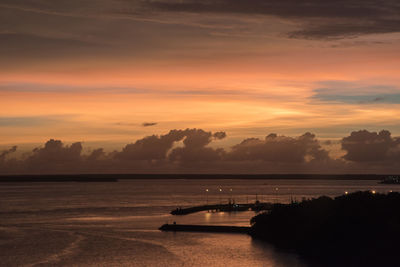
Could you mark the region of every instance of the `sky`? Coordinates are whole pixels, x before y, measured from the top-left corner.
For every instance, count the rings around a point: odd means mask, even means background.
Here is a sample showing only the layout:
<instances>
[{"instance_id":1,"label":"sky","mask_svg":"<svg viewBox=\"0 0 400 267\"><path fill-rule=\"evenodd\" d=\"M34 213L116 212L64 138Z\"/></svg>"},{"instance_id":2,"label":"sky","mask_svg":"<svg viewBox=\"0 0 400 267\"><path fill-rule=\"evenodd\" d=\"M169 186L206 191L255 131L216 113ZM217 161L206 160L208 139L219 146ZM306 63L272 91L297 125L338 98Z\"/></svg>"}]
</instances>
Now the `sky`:
<instances>
[{"instance_id":1,"label":"sky","mask_svg":"<svg viewBox=\"0 0 400 267\"><path fill-rule=\"evenodd\" d=\"M155 134L160 136L168 134L170 130L201 129L207 132L225 132L227 137L214 140L206 146L222 147L228 151L247 138L258 138L262 140L271 133L293 138L298 138L308 132L314 134L334 159L346 159L341 141L352 133L364 129L372 133L387 129L394 136L400 135L400 70L400 5L397 1L355 0L309 1L287 0L273 1L251 0L201 0L67 0L52 1L14 0L0 0L0 123L0 146L5 151L15 145L23 152L45 144L50 139L60 140L69 145L80 141L88 148L101 147L109 152L123 149L125 145Z\"/></svg>"}]
</instances>

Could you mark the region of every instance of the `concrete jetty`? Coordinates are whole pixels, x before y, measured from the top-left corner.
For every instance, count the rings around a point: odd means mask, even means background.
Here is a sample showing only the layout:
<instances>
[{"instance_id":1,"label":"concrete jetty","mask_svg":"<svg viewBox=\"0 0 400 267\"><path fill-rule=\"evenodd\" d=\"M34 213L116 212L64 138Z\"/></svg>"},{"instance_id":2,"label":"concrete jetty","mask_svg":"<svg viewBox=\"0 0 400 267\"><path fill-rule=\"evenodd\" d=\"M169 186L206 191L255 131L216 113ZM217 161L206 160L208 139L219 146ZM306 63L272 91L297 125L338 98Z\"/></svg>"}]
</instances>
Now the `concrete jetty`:
<instances>
[{"instance_id":1,"label":"concrete jetty","mask_svg":"<svg viewBox=\"0 0 400 267\"><path fill-rule=\"evenodd\" d=\"M163 224L159 229L159 230L164 231L171 231L175 232L179 231L184 232L204 232L225 233L242 233L246 234L250 232L250 227L240 226L230 226L208 225L192 225L172 224Z\"/></svg>"},{"instance_id":2,"label":"concrete jetty","mask_svg":"<svg viewBox=\"0 0 400 267\"><path fill-rule=\"evenodd\" d=\"M206 205L196 206L184 208L179 208L175 209L170 212L173 215L185 215L193 213L202 211L221 212L226 212L245 211L252 210L254 211L269 210L272 208L273 204L268 202L264 203L258 202L254 202L256 203L244 204L231 204L233 203L225 204L220 204Z\"/></svg>"}]
</instances>

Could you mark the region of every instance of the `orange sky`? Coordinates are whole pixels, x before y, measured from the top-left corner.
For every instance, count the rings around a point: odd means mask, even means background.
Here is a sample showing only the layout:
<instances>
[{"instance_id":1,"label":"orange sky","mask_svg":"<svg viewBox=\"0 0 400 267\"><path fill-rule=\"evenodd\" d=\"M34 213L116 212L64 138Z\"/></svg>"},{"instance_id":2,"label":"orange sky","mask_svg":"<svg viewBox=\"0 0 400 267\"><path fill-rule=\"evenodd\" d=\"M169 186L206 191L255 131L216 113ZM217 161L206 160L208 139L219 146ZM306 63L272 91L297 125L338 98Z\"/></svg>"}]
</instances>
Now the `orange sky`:
<instances>
[{"instance_id":1,"label":"orange sky","mask_svg":"<svg viewBox=\"0 0 400 267\"><path fill-rule=\"evenodd\" d=\"M10 23L0 26L1 49L0 64L0 144L40 143L52 137L68 141L130 142L146 135L164 133L171 129L198 128L214 131L226 131L229 137L223 141L227 146L243 138L264 136L272 132L294 136L310 130L322 139L335 139L343 137L351 131L365 128L371 130L388 129L394 134L400 134L399 115L400 92L399 75L400 35L395 30L387 32L347 32L338 27L333 33L326 30L324 35L290 36L299 30L312 32L307 25L314 16L299 14L297 19L279 14L239 14L219 11L217 6L213 12L190 12L176 13L170 10L159 10L157 16L152 13L115 15L111 1L102 1L97 10L74 7L74 1L67 10L62 6L32 6L27 0L17 4L11 2L2 6L1 15ZM316 23L324 30L326 21L320 18ZM155 126L143 127L143 122L155 122ZM360 15L359 24L365 19Z\"/></svg>"}]
</instances>

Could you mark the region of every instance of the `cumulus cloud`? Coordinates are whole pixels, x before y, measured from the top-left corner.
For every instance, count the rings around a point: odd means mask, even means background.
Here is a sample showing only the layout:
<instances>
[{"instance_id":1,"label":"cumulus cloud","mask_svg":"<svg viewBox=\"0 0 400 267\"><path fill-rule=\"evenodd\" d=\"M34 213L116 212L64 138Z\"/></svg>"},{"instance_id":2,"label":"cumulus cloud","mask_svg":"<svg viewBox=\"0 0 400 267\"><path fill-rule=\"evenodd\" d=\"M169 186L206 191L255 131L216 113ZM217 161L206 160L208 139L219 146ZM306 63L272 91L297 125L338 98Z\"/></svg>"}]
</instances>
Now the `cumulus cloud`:
<instances>
[{"instance_id":1,"label":"cumulus cloud","mask_svg":"<svg viewBox=\"0 0 400 267\"><path fill-rule=\"evenodd\" d=\"M105 153L103 148L97 148L99 149L94 149L87 157L86 159L89 161L94 161L104 159L106 158L106 153Z\"/></svg>"},{"instance_id":2,"label":"cumulus cloud","mask_svg":"<svg viewBox=\"0 0 400 267\"><path fill-rule=\"evenodd\" d=\"M8 155L16 151L17 150L17 146L15 146L11 147L11 148L0 152L0 162L5 160L7 156Z\"/></svg>"},{"instance_id":3,"label":"cumulus cloud","mask_svg":"<svg viewBox=\"0 0 400 267\"><path fill-rule=\"evenodd\" d=\"M322 142L323 145L330 146L333 144L332 140L326 140Z\"/></svg>"},{"instance_id":4,"label":"cumulus cloud","mask_svg":"<svg viewBox=\"0 0 400 267\"><path fill-rule=\"evenodd\" d=\"M65 145L59 140L50 139L50 140L46 142L43 148L36 148L33 150L33 154L29 159L33 161L57 162L64 162L79 161L82 150L82 144L79 142L73 143L72 145L68 146Z\"/></svg>"},{"instance_id":5,"label":"cumulus cloud","mask_svg":"<svg viewBox=\"0 0 400 267\"><path fill-rule=\"evenodd\" d=\"M392 138L390 132L386 130L383 130L378 133L376 132L370 132L366 130L361 130L353 132L349 136L342 139L342 149L347 152L343 157L344 159L355 162L363 162L390 161L395 160L400 158L400 138Z\"/></svg>"},{"instance_id":6,"label":"cumulus cloud","mask_svg":"<svg viewBox=\"0 0 400 267\"><path fill-rule=\"evenodd\" d=\"M296 138L283 136L279 136L276 134L270 134L263 140L256 138L252 138L246 139L239 144L234 146L227 157L233 160L258 160L274 162L286 162L301 163L307 160L325 160L329 158L327 150L322 149L314 134L306 133Z\"/></svg>"},{"instance_id":7,"label":"cumulus cloud","mask_svg":"<svg viewBox=\"0 0 400 267\"><path fill-rule=\"evenodd\" d=\"M50 172L73 172L80 169L81 160L82 144L79 142L74 143L69 146L65 145L62 141L58 140L51 139L45 143L44 147L38 147L33 150L31 155L21 163L20 168L23 169L18 171L18 172L22 171L35 173Z\"/></svg>"},{"instance_id":8,"label":"cumulus cloud","mask_svg":"<svg viewBox=\"0 0 400 267\"><path fill-rule=\"evenodd\" d=\"M184 147L179 147L172 150L169 156L169 159L186 163L195 163L201 161L216 161L221 160L225 153L224 149L214 149L206 146L211 143L213 139L222 139L226 137L226 132L220 132L213 133L198 129L186 129L185 132L185 138L183 141Z\"/></svg>"},{"instance_id":9,"label":"cumulus cloud","mask_svg":"<svg viewBox=\"0 0 400 267\"><path fill-rule=\"evenodd\" d=\"M209 144L213 139L222 139L227 135L222 132L210 133L212 132L206 132L200 129L187 129L185 130L172 130L167 134L158 136L156 135L148 136L124 147L121 152L116 153L115 157L119 159L128 160L167 160L167 153L170 160L187 160L193 157L195 153L203 153L207 152L212 153L213 149L206 148L205 146ZM183 141L184 147L172 149L175 142Z\"/></svg>"},{"instance_id":10,"label":"cumulus cloud","mask_svg":"<svg viewBox=\"0 0 400 267\"><path fill-rule=\"evenodd\" d=\"M171 130L168 134L159 136L156 135L148 136L142 139L138 140L134 143L126 145L121 152L116 154L117 158L125 160L161 160L166 158L167 153L172 147L174 143L179 141L183 139L185 135L182 130Z\"/></svg>"},{"instance_id":11,"label":"cumulus cloud","mask_svg":"<svg viewBox=\"0 0 400 267\"><path fill-rule=\"evenodd\" d=\"M174 129L163 135L154 135L145 137L125 146L121 151L105 152L103 148L96 148L86 154L82 153L82 144L78 142L68 145L59 140L50 139L41 147L36 148L27 156L20 158L9 158L9 154L15 152L16 146L0 153L0 173L27 173L32 174L39 173L43 174L56 173L204 173L377 173L381 172L387 173L400 171L400 138L392 137L390 132L384 130L378 133L364 130L354 132L340 141L345 154L342 158L336 159L331 158L328 150L321 147L321 143L314 134L308 133L295 137L279 135L272 133L263 138L247 138L230 148L215 148L215 145L209 146L213 142L226 138L226 132L211 132L200 129L190 129L180 130Z\"/></svg>"}]
</instances>

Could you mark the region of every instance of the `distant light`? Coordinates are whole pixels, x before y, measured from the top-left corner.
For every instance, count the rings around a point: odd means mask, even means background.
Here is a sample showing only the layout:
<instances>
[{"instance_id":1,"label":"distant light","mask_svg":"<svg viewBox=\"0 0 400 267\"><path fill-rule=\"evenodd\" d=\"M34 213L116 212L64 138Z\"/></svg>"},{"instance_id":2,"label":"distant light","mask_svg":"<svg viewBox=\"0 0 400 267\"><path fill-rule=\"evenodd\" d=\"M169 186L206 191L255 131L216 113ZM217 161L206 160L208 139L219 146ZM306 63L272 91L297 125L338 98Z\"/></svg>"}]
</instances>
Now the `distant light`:
<instances>
[{"instance_id":1,"label":"distant light","mask_svg":"<svg viewBox=\"0 0 400 267\"><path fill-rule=\"evenodd\" d=\"M222 192L222 189L220 187L219 191Z\"/></svg>"},{"instance_id":2,"label":"distant light","mask_svg":"<svg viewBox=\"0 0 400 267\"><path fill-rule=\"evenodd\" d=\"M376 194L376 191L374 190L370 191L373 193L371 194Z\"/></svg>"},{"instance_id":3,"label":"distant light","mask_svg":"<svg viewBox=\"0 0 400 267\"><path fill-rule=\"evenodd\" d=\"M208 189L204 190L207 192L210 190Z\"/></svg>"},{"instance_id":4,"label":"distant light","mask_svg":"<svg viewBox=\"0 0 400 267\"><path fill-rule=\"evenodd\" d=\"M279 188L275 188L276 191L280 189Z\"/></svg>"},{"instance_id":5,"label":"distant light","mask_svg":"<svg viewBox=\"0 0 400 267\"><path fill-rule=\"evenodd\" d=\"M229 190L232 192L232 189Z\"/></svg>"},{"instance_id":6,"label":"distant light","mask_svg":"<svg viewBox=\"0 0 400 267\"><path fill-rule=\"evenodd\" d=\"M391 189L389 192L393 192Z\"/></svg>"},{"instance_id":7,"label":"distant light","mask_svg":"<svg viewBox=\"0 0 400 267\"><path fill-rule=\"evenodd\" d=\"M348 193L348 191L345 191L346 196Z\"/></svg>"}]
</instances>

